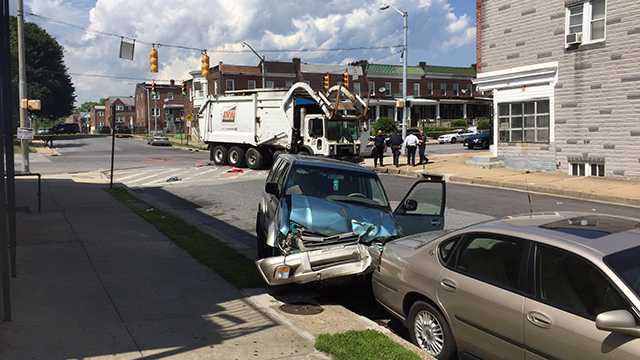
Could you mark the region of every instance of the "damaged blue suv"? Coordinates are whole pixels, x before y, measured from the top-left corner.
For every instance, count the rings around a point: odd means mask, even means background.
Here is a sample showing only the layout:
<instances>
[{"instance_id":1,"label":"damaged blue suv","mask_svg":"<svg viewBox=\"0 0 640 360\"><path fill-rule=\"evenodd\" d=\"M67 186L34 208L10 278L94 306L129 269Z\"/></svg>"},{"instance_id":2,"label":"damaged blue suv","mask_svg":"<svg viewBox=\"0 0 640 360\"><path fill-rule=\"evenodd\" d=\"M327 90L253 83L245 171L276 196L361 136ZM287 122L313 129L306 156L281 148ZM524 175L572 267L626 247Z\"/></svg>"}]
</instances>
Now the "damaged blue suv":
<instances>
[{"instance_id":1,"label":"damaged blue suv","mask_svg":"<svg viewBox=\"0 0 640 360\"><path fill-rule=\"evenodd\" d=\"M416 182L394 211L392 209L382 184L376 173L355 164L329 159L298 155L280 155L267 178L264 193L259 203L256 224L258 259L255 264L268 285L299 284L346 276L365 274L370 271L385 243L396 238L429 231L441 230L444 226L445 184L440 178L426 178Z\"/></svg>"}]
</instances>

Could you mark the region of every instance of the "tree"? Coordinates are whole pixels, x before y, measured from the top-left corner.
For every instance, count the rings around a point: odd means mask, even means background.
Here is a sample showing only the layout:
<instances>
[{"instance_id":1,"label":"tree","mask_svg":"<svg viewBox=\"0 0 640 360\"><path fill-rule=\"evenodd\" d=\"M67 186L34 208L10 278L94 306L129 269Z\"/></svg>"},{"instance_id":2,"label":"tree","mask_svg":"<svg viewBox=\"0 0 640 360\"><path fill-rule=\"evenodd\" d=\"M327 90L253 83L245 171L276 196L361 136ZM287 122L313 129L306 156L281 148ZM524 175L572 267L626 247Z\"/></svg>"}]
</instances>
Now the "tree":
<instances>
[{"instance_id":1,"label":"tree","mask_svg":"<svg viewBox=\"0 0 640 360\"><path fill-rule=\"evenodd\" d=\"M397 130L397 126L396 122L392 119L391 118L381 117L372 125L373 131L372 135L373 134L377 134L378 131L382 131L384 134L388 134L395 133Z\"/></svg>"},{"instance_id":2,"label":"tree","mask_svg":"<svg viewBox=\"0 0 640 360\"><path fill-rule=\"evenodd\" d=\"M487 130L491 129L491 122L487 119L482 119L478 121L477 129L480 130Z\"/></svg>"},{"instance_id":3,"label":"tree","mask_svg":"<svg viewBox=\"0 0 640 360\"><path fill-rule=\"evenodd\" d=\"M92 101L85 102L80 105L77 109L78 112L89 112L94 106L99 105L104 105L106 99L105 98L101 98L98 102Z\"/></svg>"},{"instance_id":4,"label":"tree","mask_svg":"<svg viewBox=\"0 0 640 360\"><path fill-rule=\"evenodd\" d=\"M456 119L451 122L451 127L458 128L466 128L467 124L466 120L462 119Z\"/></svg>"},{"instance_id":5,"label":"tree","mask_svg":"<svg viewBox=\"0 0 640 360\"><path fill-rule=\"evenodd\" d=\"M38 113L38 117L51 120L70 115L73 111L76 94L63 58L63 47L43 29L33 23L25 23L24 31L25 39L25 51L27 86L27 91L29 99L39 99L42 103L42 110ZM13 100L16 105L15 119L17 117L17 105L19 104L18 81L17 33L17 21L15 17L10 18L10 43L12 94Z\"/></svg>"}]
</instances>

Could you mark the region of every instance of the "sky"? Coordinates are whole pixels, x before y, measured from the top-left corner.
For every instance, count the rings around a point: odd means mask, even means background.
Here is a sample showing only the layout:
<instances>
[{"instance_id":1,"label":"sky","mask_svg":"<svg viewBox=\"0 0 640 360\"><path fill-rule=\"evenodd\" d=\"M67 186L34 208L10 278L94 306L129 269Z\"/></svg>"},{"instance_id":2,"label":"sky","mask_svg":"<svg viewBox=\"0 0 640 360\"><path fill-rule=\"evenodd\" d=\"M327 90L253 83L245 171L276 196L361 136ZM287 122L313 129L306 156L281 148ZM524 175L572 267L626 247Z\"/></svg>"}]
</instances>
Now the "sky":
<instances>
[{"instance_id":1,"label":"sky","mask_svg":"<svg viewBox=\"0 0 640 360\"><path fill-rule=\"evenodd\" d=\"M402 43L402 17L393 10L380 11L379 7L387 2L409 13L409 65L416 65L421 61L437 65L466 66L475 63L475 1L469 0L187 0L25 0L25 10L94 31L113 33L151 43L179 44L208 50L212 67L219 62L250 65L257 65L258 59L252 53L215 53L215 49L244 50L241 41L248 41L255 49L283 49L364 47L398 45ZM27 16L26 20L37 23L44 28L63 45L65 60L75 84L78 103L110 96L133 95L136 81L84 77L78 74L100 74L145 79L169 79L184 80L189 78L188 72L200 68L200 53L196 51L159 47L159 74L149 73L148 58L150 46L137 42L134 61L118 59L119 39L115 37L105 37L32 16ZM386 49L328 52L301 52L267 53L267 59L289 61L295 56L308 63L345 63L362 59L381 63L402 64L400 49Z\"/></svg>"}]
</instances>

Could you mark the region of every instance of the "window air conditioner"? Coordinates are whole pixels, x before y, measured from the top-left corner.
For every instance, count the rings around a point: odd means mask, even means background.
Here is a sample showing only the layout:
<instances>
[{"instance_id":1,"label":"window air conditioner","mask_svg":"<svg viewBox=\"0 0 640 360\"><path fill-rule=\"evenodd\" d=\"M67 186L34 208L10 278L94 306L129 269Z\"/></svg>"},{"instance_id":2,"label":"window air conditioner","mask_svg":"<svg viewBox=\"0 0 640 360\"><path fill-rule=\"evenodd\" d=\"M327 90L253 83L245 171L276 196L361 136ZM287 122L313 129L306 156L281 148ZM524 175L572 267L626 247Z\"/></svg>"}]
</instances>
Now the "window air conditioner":
<instances>
[{"instance_id":1,"label":"window air conditioner","mask_svg":"<svg viewBox=\"0 0 640 360\"><path fill-rule=\"evenodd\" d=\"M566 41L567 45L571 46L572 45L580 45L582 42L583 33L573 33L568 35L567 34Z\"/></svg>"}]
</instances>

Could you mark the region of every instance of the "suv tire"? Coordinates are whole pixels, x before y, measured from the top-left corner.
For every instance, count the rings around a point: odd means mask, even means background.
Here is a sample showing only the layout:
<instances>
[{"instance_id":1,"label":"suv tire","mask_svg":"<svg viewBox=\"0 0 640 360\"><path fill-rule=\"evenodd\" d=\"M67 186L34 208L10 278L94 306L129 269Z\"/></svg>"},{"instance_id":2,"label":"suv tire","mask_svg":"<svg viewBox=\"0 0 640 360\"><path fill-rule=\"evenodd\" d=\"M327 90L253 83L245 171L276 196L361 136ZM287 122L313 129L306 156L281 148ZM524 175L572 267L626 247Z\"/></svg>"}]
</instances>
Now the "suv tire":
<instances>
[{"instance_id":1,"label":"suv tire","mask_svg":"<svg viewBox=\"0 0 640 360\"><path fill-rule=\"evenodd\" d=\"M416 301L410 309L408 319L408 328L412 342L438 360L444 360L455 359L457 351L455 341L449 326L446 320L439 310L424 301Z\"/></svg>"}]
</instances>

